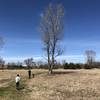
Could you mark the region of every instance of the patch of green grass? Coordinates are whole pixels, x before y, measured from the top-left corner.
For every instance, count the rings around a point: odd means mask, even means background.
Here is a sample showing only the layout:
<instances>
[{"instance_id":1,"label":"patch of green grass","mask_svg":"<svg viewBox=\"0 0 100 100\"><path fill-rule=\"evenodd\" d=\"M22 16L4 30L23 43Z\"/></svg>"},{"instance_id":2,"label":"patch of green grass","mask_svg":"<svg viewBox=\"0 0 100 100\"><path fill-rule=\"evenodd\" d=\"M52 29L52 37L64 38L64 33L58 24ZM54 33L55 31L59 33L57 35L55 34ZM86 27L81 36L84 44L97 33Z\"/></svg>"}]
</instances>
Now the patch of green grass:
<instances>
[{"instance_id":1,"label":"patch of green grass","mask_svg":"<svg viewBox=\"0 0 100 100\"><path fill-rule=\"evenodd\" d=\"M26 81L27 80L23 80L20 85L20 90L16 90L16 85L14 81L11 82L7 85L9 86L4 87L0 87L0 98L4 99L5 100L7 99L4 98L9 98L7 100L28 100L27 97L29 96L27 96L29 92L32 92L27 88Z\"/></svg>"}]
</instances>

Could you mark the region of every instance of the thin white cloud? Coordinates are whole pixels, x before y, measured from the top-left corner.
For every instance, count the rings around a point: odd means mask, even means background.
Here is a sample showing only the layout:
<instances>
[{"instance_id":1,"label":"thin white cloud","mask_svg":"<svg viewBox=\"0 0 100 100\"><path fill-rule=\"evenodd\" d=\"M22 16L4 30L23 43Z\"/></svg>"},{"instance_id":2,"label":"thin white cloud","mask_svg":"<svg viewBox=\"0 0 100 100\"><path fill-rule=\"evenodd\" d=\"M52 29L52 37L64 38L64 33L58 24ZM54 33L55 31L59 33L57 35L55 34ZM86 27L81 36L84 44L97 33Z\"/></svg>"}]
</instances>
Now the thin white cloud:
<instances>
[{"instance_id":1,"label":"thin white cloud","mask_svg":"<svg viewBox=\"0 0 100 100\"><path fill-rule=\"evenodd\" d=\"M42 42L41 40L33 39L20 38L7 38L5 39L6 43L11 43L20 44L18 43L23 44L31 44L38 43L38 44Z\"/></svg>"},{"instance_id":2,"label":"thin white cloud","mask_svg":"<svg viewBox=\"0 0 100 100\"><path fill-rule=\"evenodd\" d=\"M73 46L77 46L88 47L92 47L90 46L94 47L98 47L100 43L100 41L95 41L81 40L64 40L59 43L64 46L70 46L68 45Z\"/></svg>"},{"instance_id":3,"label":"thin white cloud","mask_svg":"<svg viewBox=\"0 0 100 100\"><path fill-rule=\"evenodd\" d=\"M84 58L84 56L82 55L70 55L66 56L60 56L56 58L58 62L59 60L61 63L62 60L66 60L68 62L83 62ZM22 57L18 56L20 57L3 57L6 62L15 62L22 61L22 63L25 59L30 58L32 58L30 57L32 56ZM32 57L34 60L35 61L40 61L41 60L45 62L45 59L41 56L35 56L33 57Z\"/></svg>"},{"instance_id":4,"label":"thin white cloud","mask_svg":"<svg viewBox=\"0 0 100 100\"><path fill-rule=\"evenodd\" d=\"M80 63L84 63L85 61L85 59L83 55L64 55L66 56L61 56L57 57L57 61L62 62L62 60L65 60L67 62Z\"/></svg>"},{"instance_id":5,"label":"thin white cloud","mask_svg":"<svg viewBox=\"0 0 100 100\"><path fill-rule=\"evenodd\" d=\"M34 57L28 56L26 57L3 57L6 62L16 62L21 61L22 63L25 59L32 58L36 61L44 59L41 57L37 56L33 58Z\"/></svg>"},{"instance_id":6,"label":"thin white cloud","mask_svg":"<svg viewBox=\"0 0 100 100\"><path fill-rule=\"evenodd\" d=\"M65 55L63 56L64 55L57 57L59 58L82 58L84 56L82 55Z\"/></svg>"}]
</instances>

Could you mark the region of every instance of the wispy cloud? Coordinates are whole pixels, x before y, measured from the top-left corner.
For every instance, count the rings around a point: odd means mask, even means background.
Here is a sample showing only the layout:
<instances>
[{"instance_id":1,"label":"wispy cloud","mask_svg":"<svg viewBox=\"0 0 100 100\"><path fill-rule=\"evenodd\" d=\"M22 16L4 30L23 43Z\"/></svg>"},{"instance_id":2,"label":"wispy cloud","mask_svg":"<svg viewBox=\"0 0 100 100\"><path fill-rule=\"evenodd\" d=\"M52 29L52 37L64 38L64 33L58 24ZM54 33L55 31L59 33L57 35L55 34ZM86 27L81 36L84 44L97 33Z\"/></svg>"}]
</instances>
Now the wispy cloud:
<instances>
[{"instance_id":1,"label":"wispy cloud","mask_svg":"<svg viewBox=\"0 0 100 100\"><path fill-rule=\"evenodd\" d=\"M34 59L34 61L42 60L43 58L38 56L34 57L34 58L30 56L25 57L21 57L20 56L16 57L3 57L4 59L7 63L10 62L16 62L21 61L22 63L25 59L32 58Z\"/></svg>"},{"instance_id":2,"label":"wispy cloud","mask_svg":"<svg viewBox=\"0 0 100 100\"><path fill-rule=\"evenodd\" d=\"M56 58L57 60L61 62L62 60L66 60L68 62L83 62L83 58L85 58L81 55L70 55L66 56L60 56ZM6 62L14 62L23 61L28 58L31 58L31 56L23 57L17 56L19 57L3 57ZM45 59L41 56L36 56L32 58L35 60L33 61L40 61L38 60L45 61Z\"/></svg>"},{"instance_id":3,"label":"wispy cloud","mask_svg":"<svg viewBox=\"0 0 100 100\"><path fill-rule=\"evenodd\" d=\"M11 43L24 43L24 44L26 43L30 44L37 43L41 43L41 40L33 39L20 38L6 38L5 41Z\"/></svg>"},{"instance_id":4,"label":"wispy cloud","mask_svg":"<svg viewBox=\"0 0 100 100\"><path fill-rule=\"evenodd\" d=\"M100 41L96 41L95 39L95 41L83 40L64 40L60 42L61 45L68 46L68 45L73 46L79 46L88 47L89 45L89 47L93 46L94 48L94 46L98 47L100 43Z\"/></svg>"},{"instance_id":5,"label":"wispy cloud","mask_svg":"<svg viewBox=\"0 0 100 100\"><path fill-rule=\"evenodd\" d=\"M83 55L63 55L65 56L61 56L57 57L57 59L60 63L63 59L64 60L67 62L80 63L84 63L85 61L85 59Z\"/></svg>"}]
</instances>

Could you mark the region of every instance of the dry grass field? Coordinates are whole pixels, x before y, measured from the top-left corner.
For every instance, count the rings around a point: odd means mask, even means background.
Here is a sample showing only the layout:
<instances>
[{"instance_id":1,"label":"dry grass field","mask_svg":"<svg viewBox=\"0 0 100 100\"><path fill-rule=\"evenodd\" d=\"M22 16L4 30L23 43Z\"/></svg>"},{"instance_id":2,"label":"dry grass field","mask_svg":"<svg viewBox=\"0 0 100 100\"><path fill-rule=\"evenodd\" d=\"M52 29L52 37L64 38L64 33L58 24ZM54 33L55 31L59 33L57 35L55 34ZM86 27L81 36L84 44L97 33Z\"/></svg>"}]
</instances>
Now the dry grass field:
<instances>
[{"instance_id":1,"label":"dry grass field","mask_svg":"<svg viewBox=\"0 0 100 100\"><path fill-rule=\"evenodd\" d=\"M55 70L53 75L48 75L48 71L46 70L35 69L31 72L35 74L35 77L31 79L28 79L27 70L8 70L0 71L0 100L100 100L100 70L98 69L86 70L80 69L82 70L66 70L58 69L60 70ZM19 90L16 90L15 87L15 77L18 72L21 76L21 87L23 87Z\"/></svg>"}]
</instances>

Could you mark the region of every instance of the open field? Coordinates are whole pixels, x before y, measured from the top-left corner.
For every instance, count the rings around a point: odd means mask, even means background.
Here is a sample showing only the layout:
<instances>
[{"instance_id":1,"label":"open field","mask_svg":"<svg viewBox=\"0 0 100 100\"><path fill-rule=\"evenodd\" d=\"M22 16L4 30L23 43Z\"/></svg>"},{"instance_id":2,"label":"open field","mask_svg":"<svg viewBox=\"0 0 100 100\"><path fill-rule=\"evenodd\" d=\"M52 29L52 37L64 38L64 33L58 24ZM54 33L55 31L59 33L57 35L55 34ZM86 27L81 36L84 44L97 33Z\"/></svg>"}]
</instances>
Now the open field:
<instances>
[{"instance_id":1,"label":"open field","mask_svg":"<svg viewBox=\"0 0 100 100\"><path fill-rule=\"evenodd\" d=\"M100 71L99 69L85 70L66 70L58 69L60 70L55 70L53 75L48 75L47 72L49 71L45 70L35 69L31 72L35 74L35 78L33 78L29 80L27 74L27 70L8 70L0 71L0 100L100 100ZM21 85L22 89L18 91L18 90L15 89L15 77L18 72L21 76Z\"/></svg>"}]
</instances>

